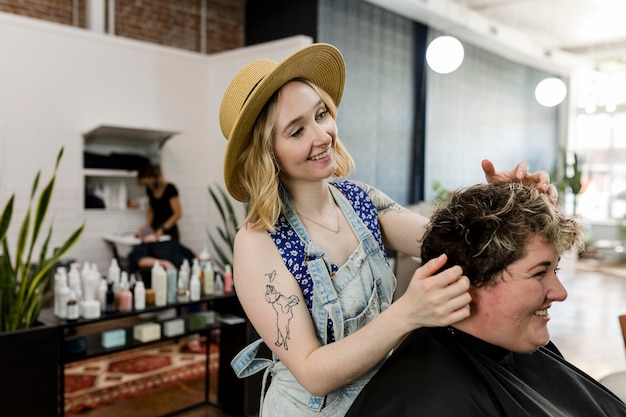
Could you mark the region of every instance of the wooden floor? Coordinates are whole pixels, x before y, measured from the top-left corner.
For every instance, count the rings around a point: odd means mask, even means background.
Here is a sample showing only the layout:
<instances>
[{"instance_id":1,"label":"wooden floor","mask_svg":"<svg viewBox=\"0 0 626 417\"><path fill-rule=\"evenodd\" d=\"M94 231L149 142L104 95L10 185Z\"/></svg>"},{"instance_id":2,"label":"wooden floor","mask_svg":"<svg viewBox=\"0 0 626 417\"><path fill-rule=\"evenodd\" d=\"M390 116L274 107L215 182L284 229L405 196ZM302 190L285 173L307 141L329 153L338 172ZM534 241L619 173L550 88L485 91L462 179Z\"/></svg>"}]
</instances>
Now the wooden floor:
<instances>
[{"instance_id":1,"label":"wooden floor","mask_svg":"<svg viewBox=\"0 0 626 417\"><path fill-rule=\"evenodd\" d=\"M554 303L551 308L549 328L554 342L564 355L566 359L593 377L599 379L611 373L626 370L626 351L617 316L626 313L626 265L622 268L611 268L608 273L596 270L598 266L586 261L575 263L562 262L559 275L568 291L568 299L561 303ZM132 406L126 405L133 416L144 415L163 416L162 401L143 401ZM172 415L179 417L231 417L218 408L210 406L203 406ZM103 415L123 417L122 408L109 411ZM177 401L175 392L170 398L169 405ZM182 392L177 395L184 396Z\"/></svg>"},{"instance_id":2,"label":"wooden floor","mask_svg":"<svg viewBox=\"0 0 626 417\"><path fill-rule=\"evenodd\" d=\"M597 263L593 260L578 260L575 271L564 267L559 275L568 292L568 297L564 302L554 303L551 309L549 327L552 339L567 360L593 377L599 379L611 373L626 370L626 350L617 315L626 314L626 263L618 266Z\"/></svg>"}]
</instances>

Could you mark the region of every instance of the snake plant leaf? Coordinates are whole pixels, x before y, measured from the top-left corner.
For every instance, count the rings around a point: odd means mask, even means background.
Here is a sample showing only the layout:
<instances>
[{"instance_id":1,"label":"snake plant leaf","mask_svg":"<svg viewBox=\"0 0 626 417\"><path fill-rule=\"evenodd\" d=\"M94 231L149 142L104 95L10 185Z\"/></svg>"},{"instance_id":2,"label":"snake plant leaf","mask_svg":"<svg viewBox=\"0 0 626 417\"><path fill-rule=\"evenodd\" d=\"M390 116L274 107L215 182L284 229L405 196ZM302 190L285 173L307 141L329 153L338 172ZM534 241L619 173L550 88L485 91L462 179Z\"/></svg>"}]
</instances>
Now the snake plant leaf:
<instances>
[{"instance_id":1,"label":"snake plant leaf","mask_svg":"<svg viewBox=\"0 0 626 417\"><path fill-rule=\"evenodd\" d=\"M55 172L51 179L42 191L38 200L37 208L35 212L35 218L33 224L33 231L31 237L30 249L25 263L29 264L31 259L33 250L39 234L39 232L45 216L47 212L52 195L56 178L56 167Z\"/></svg>"},{"instance_id":2,"label":"snake plant leaf","mask_svg":"<svg viewBox=\"0 0 626 417\"><path fill-rule=\"evenodd\" d=\"M6 204L0 217L0 241L4 241L7 232L10 224L12 215L14 200L15 195L12 195L9 200Z\"/></svg>"},{"instance_id":3,"label":"snake plant leaf","mask_svg":"<svg viewBox=\"0 0 626 417\"><path fill-rule=\"evenodd\" d=\"M84 224L75 230L69 238L58 248L54 252L53 256L47 259L34 270L32 278L29 279L28 285L23 287L25 290L23 299L19 300L23 305L28 307L24 309L26 313L24 320L28 320L24 323L28 328L38 316L41 307L45 302L49 296L46 290L50 279L49 272L59 259L73 247L78 240L82 233L84 228ZM26 280L22 280L21 284Z\"/></svg>"},{"instance_id":4,"label":"snake plant leaf","mask_svg":"<svg viewBox=\"0 0 626 417\"><path fill-rule=\"evenodd\" d=\"M15 275L11 266L10 253L5 239L3 242L3 252L0 258L0 329L4 328L8 325L10 318L10 309L12 306L12 301L16 286Z\"/></svg>"},{"instance_id":5,"label":"snake plant leaf","mask_svg":"<svg viewBox=\"0 0 626 417\"><path fill-rule=\"evenodd\" d=\"M17 275L19 281L21 277L26 276L25 265L22 261L28 235L30 228L31 210L30 203L19 231L17 244L15 256L15 268Z\"/></svg>"},{"instance_id":6,"label":"snake plant leaf","mask_svg":"<svg viewBox=\"0 0 626 417\"><path fill-rule=\"evenodd\" d=\"M239 225L235 214L234 209L229 198L225 192L222 188L218 188L227 211L228 215L227 219L230 221L230 228L226 228L228 234L229 240L234 239L234 235Z\"/></svg>"},{"instance_id":7,"label":"snake plant leaf","mask_svg":"<svg viewBox=\"0 0 626 417\"><path fill-rule=\"evenodd\" d=\"M216 263L220 268L224 268L226 264L232 264L232 254L227 254L210 234L209 237L217 258Z\"/></svg>"},{"instance_id":8,"label":"snake plant leaf","mask_svg":"<svg viewBox=\"0 0 626 417\"><path fill-rule=\"evenodd\" d=\"M34 180L33 183L31 190L30 199L32 201L35 195L36 191L38 187L39 179L40 179L41 171L38 171Z\"/></svg>"},{"instance_id":9,"label":"snake plant leaf","mask_svg":"<svg viewBox=\"0 0 626 417\"><path fill-rule=\"evenodd\" d=\"M215 205L218 210L219 213L222 220L223 221L225 221L226 217L222 204L215 191L210 187L209 188L209 192Z\"/></svg>"},{"instance_id":10,"label":"snake plant leaf","mask_svg":"<svg viewBox=\"0 0 626 417\"><path fill-rule=\"evenodd\" d=\"M224 190L220 185L216 184L209 188L210 195L222 221L222 225L217 227L217 234L207 232L215 254L216 254L216 263L222 268L227 264L232 264L233 258L233 252L234 240L239 224L236 214L228 196Z\"/></svg>"}]
</instances>

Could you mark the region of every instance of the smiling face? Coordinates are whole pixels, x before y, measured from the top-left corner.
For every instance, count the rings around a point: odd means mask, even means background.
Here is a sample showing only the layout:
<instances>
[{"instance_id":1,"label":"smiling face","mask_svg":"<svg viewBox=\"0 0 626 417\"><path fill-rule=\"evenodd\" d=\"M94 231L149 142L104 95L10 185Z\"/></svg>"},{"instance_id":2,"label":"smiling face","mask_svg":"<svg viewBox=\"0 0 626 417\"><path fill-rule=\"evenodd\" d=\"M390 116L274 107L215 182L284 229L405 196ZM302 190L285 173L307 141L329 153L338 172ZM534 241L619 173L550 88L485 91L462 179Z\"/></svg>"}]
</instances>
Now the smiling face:
<instances>
[{"instance_id":1,"label":"smiling face","mask_svg":"<svg viewBox=\"0 0 626 417\"><path fill-rule=\"evenodd\" d=\"M472 312L470 318L453 326L490 343L515 352L528 353L548 343L550 339L547 324L550 318L547 312L553 301L564 301L568 294L556 274L560 254L553 243L549 243L542 235L533 235L528 240L524 256L506 267L492 284L477 288L472 288Z\"/></svg>"},{"instance_id":2,"label":"smiling face","mask_svg":"<svg viewBox=\"0 0 626 417\"><path fill-rule=\"evenodd\" d=\"M313 88L301 81L291 81L283 86L279 93L276 105L276 118L273 131L273 150L280 169L281 180L288 188L299 182L317 181L328 178L333 175L337 167L335 156L335 139L337 135L337 129L335 121L329 112L325 104Z\"/></svg>"}]
</instances>

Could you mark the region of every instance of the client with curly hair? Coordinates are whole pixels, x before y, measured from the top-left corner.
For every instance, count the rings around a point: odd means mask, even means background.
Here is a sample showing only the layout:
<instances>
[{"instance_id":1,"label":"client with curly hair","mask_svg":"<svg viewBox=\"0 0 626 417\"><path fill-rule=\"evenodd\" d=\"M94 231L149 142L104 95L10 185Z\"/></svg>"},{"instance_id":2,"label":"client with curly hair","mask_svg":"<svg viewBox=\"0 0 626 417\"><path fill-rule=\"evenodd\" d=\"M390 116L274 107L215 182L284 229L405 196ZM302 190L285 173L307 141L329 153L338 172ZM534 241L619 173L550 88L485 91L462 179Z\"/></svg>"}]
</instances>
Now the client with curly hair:
<instances>
[{"instance_id":1,"label":"client with curly hair","mask_svg":"<svg viewBox=\"0 0 626 417\"><path fill-rule=\"evenodd\" d=\"M557 274L560 255L571 249L582 248L583 231L575 218L566 216L543 195L535 189L518 184L477 185L453 193L445 204L435 211L422 242L422 261L426 262L445 253L448 258L445 268L457 265L470 280L470 317L446 327L421 328L410 333L361 393L346 416L372 417L377 416L487 417L626 416L626 407L623 402L592 378L566 361L551 341L547 326L550 319L549 310L553 303L564 301L568 295Z\"/></svg>"}]
</instances>

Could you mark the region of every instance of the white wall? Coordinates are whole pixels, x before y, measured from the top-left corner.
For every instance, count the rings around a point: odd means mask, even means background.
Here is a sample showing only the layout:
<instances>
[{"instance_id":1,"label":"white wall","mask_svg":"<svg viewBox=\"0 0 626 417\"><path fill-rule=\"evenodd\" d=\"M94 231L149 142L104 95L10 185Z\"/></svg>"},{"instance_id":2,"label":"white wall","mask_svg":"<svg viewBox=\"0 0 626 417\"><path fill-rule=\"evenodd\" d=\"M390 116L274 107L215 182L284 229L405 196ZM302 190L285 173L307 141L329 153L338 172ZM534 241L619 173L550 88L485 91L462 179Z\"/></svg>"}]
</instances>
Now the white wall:
<instances>
[{"instance_id":1,"label":"white wall","mask_svg":"<svg viewBox=\"0 0 626 417\"><path fill-rule=\"evenodd\" d=\"M295 49L311 42L310 38L298 37L209 56L118 38L81 29L0 13L0 210L11 194L16 193L16 204L9 236L10 247L14 247L18 227L24 215L32 181L38 169L42 169L42 178L47 180L51 174L57 152L62 145L65 149L47 221L54 220L53 246L61 244L71 232L85 222L86 228L78 244L66 257L82 262L96 262L103 272L113 255L101 239L103 232L124 232L134 230L144 222L145 212L88 212L83 209L82 134L100 125L110 125L179 131L162 149L162 165L166 178L178 186L184 213L179 225L183 243L198 252L208 244L207 231L221 222L210 201L208 185L223 182L222 163L225 141L219 128L218 115L222 95L229 81L240 68L253 59L264 57L279 60Z\"/></svg>"}]
</instances>

